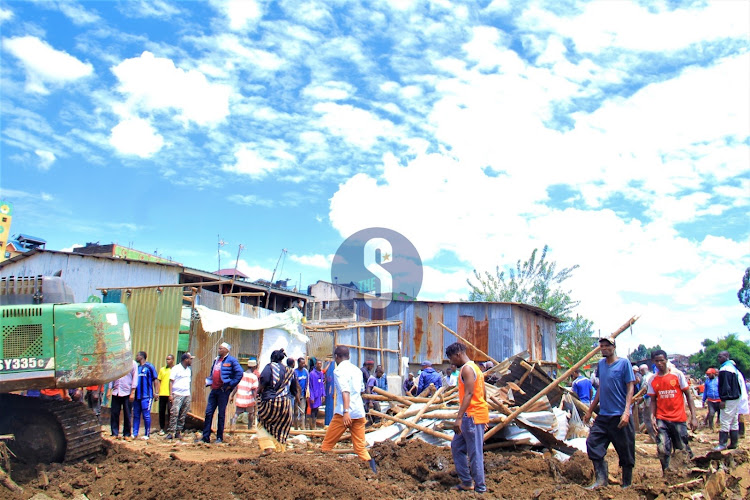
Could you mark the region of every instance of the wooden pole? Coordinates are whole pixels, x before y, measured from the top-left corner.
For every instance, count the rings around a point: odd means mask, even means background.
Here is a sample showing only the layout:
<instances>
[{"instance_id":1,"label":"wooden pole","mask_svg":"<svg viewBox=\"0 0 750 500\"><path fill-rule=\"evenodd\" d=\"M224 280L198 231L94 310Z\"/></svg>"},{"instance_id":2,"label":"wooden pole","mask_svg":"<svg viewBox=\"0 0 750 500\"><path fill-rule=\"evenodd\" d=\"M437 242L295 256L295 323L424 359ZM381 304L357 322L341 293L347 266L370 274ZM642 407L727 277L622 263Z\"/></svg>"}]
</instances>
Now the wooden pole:
<instances>
[{"instance_id":1,"label":"wooden pole","mask_svg":"<svg viewBox=\"0 0 750 500\"><path fill-rule=\"evenodd\" d=\"M427 427L402 419L370 409L369 414L394 421L426 433L433 436L450 441L453 439L450 435L436 431Z\"/></svg>"},{"instance_id":2,"label":"wooden pole","mask_svg":"<svg viewBox=\"0 0 750 500\"><path fill-rule=\"evenodd\" d=\"M500 363L486 353L479 349L467 340L452 330L442 323L438 322L439 325L446 330L461 340L465 343L470 347L472 347L475 351L489 359L494 365L498 365Z\"/></svg>"},{"instance_id":3,"label":"wooden pole","mask_svg":"<svg viewBox=\"0 0 750 500\"><path fill-rule=\"evenodd\" d=\"M388 397L389 399L397 401L410 407L413 402L405 398L388 392L377 387L373 387L373 391L380 395Z\"/></svg>"},{"instance_id":4,"label":"wooden pole","mask_svg":"<svg viewBox=\"0 0 750 500\"><path fill-rule=\"evenodd\" d=\"M516 409L506 420L489 430L484 436L485 441L501 430L516 418L520 414L524 412L529 407L548 393L569 377L572 372L584 364L601 350L598 346L583 358L551 383L521 406ZM612 342L617 336L635 323L640 316L634 316L609 336L609 338Z\"/></svg>"},{"instance_id":5,"label":"wooden pole","mask_svg":"<svg viewBox=\"0 0 750 500\"><path fill-rule=\"evenodd\" d=\"M412 422L417 423L427 410L438 398L446 388L442 387L435 392L435 393L426 404L417 414ZM409 431L409 427L403 429L401 433L395 442L397 444L406 437Z\"/></svg>"}]
</instances>

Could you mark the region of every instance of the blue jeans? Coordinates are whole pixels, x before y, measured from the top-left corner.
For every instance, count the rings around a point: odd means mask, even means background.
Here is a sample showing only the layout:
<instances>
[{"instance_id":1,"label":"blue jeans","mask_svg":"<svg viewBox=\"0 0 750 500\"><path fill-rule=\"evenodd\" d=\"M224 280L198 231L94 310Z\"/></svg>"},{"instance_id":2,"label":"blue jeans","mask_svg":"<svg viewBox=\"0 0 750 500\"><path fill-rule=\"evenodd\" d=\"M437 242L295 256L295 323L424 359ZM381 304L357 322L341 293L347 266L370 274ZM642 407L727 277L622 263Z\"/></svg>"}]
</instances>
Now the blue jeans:
<instances>
[{"instance_id":1,"label":"blue jeans","mask_svg":"<svg viewBox=\"0 0 750 500\"><path fill-rule=\"evenodd\" d=\"M151 418L151 414L152 398L145 398L140 400L136 399L133 403L133 437L137 437L139 433L141 415L143 416L144 426L144 432L145 436L150 436Z\"/></svg>"},{"instance_id":2,"label":"blue jeans","mask_svg":"<svg viewBox=\"0 0 750 500\"><path fill-rule=\"evenodd\" d=\"M218 389L212 389L208 397L207 405L205 413L205 419L202 439L206 442L210 442L212 420L215 411L218 406L218 420L216 437L223 440L223 434L225 422L225 412L232 389L223 387Z\"/></svg>"},{"instance_id":3,"label":"blue jeans","mask_svg":"<svg viewBox=\"0 0 750 500\"><path fill-rule=\"evenodd\" d=\"M484 424L475 424L473 418L465 414L462 419L461 424L461 433L455 435L451 443L451 448L453 460L457 473L463 486L470 486L473 480L475 491L480 492L485 492L486 490L483 454Z\"/></svg>"}]
</instances>

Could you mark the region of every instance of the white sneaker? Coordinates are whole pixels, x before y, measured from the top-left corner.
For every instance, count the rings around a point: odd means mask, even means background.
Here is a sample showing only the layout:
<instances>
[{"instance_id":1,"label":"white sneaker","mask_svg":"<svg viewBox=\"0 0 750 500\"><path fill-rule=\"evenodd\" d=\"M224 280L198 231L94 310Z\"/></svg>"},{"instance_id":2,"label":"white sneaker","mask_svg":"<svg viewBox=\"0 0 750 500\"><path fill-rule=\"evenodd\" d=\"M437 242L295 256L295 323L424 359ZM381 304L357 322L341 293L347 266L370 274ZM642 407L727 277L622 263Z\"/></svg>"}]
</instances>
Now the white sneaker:
<instances>
[{"instance_id":1,"label":"white sneaker","mask_svg":"<svg viewBox=\"0 0 750 500\"><path fill-rule=\"evenodd\" d=\"M145 441L149 440L149 436L145 435L144 435L141 439Z\"/></svg>"}]
</instances>

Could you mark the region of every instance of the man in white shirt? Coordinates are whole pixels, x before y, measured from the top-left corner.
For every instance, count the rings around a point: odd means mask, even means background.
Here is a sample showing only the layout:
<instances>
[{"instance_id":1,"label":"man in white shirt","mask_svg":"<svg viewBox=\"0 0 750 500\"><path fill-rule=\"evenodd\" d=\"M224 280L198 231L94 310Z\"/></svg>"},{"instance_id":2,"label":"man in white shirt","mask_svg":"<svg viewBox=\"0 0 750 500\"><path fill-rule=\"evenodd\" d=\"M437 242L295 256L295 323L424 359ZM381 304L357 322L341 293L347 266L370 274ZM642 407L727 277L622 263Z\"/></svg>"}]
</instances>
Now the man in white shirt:
<instances>
[{"instance_id":1,"label":"man in white shirt","mask_svg":"<svg viewBox=\"0 0 750 500\"><path fill-rule=\"evenodd\" d=\"M350 430L352 443L355 453L363 460L368 462L373 472L377 474L377 468L374 460L366 449L365 432L366 416L361 394L364 390L362 372L349 361L349 347L338 345L334 352L334 360L336 364L334 371L334 378L336 394L334 416L329 425L321 448L324 452L331 451L346 429Z\"/></svg>"},{"instance_id":2,"label":"man in white shirt","mask_svg":"<svg viewBox=\"0 0 750 500\"><path fill-rule=\"evenodd\" d=\"M170 374L170 395L169 397L171 405L170 422L166 439L181 439L181 433L184 428L185 420L191 404L191 386L192 374L191 367L193 356L188 352L181 355L181 362L172 368Z\"/></svg>"}]
</instances>

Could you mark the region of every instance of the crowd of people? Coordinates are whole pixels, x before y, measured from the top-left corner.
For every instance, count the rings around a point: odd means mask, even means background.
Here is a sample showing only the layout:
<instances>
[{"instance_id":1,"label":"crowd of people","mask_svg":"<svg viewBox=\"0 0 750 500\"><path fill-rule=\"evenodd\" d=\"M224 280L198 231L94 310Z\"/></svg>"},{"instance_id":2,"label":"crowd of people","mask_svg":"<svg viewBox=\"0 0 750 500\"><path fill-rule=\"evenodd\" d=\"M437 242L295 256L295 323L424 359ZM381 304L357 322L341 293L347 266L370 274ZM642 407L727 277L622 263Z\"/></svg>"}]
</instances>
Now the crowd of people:
<instances>
[{"instance_id":1,"label":"crowd of people","mask_svg":"<svg viewBox=\"0 0 750 500\"><path fill-rule=\"evenodd\" d=\"M687 377L669 362L665 351L658 349L651 352L651 360L655 369L652 374L647 365L632 367L628 359L615 356L615 340L604 338L599 341L602 358L597 365L593 383L578 373L571 387L582 401L593 394L593 399L584 417L584 423L588 423L597 404L599 412L591 427L586 443L588 455L594 466L595 479L591 489L608 485L608 472L605 457L608 446L612 444L618 456L622 474L621 487L626 488L631 485L633 468L635 464L635 428L632 414L639 411L639 404L633 404L637 383L645 393L645 422L657 445L657 450L663 473L668 470L674 450L684 450L692 458L688 437L688 428L697 429L698 423L693 394ZM713 401L706 420L712 419L715 412L719 414L720 427L719 442L714 451L737 448L740 436L740 424L748 413L748 393L750 387L726 350L717 355L719 370L709 369L702 401Z\"/></svg>"},{"instance_id":2,"label":"crowd of people","mask_svg":"<svg viewBox=\"0 0 750 500\"><path fill-rule=\"evenodd\" d=\"M368 358L359 369L349 361L349 347L339 345L325 365L322 360L288 357L283 348L272 352L269 363L259 372L256 358L247 359L245 371L231 352L231 345L223 341L204 381L209 389L201 440L211 443L213 416L218 412L214 443L223 442L227 405L234 404L233 424L244 423L256 431L262 455L284 452L291 428L317 430L320 407L325 407L325 435L321 449L330 452L344 433L349 430L354 451L376 474L378 467L366 448L365 428L373 423L369 409L381 410L377 399L362 396L388 390L388 378L383 367ZM581 370L574 370L571 389L588 409L582 419L587 424L597 409L586 443L588 456L594 465L595 479L590 489L608 485L606 455L610 443L618 455L623 488L630 487L635 459L635 428L633 415L636 411L656 445L663 471L668 470L674 450L683 450L692 458L687 429L699 427L692 389L697 385L667 360L667 353L661 349L651 352L652 371L648 365L632 366L628 359L617 357L615 340L603 337L599 342L602 357L589 378ZM193 354L183 353L178 364L170 353L159 371L147 359L147 352L138 352L130 372L107 385L68 391L59 390L27 391L27 396L83 401L100 417L103 395L110 401L110 434L117 439L150 439L152 403L158 402L159 432L166 440L181 439L191 402ZM457 386L460 404L451 447L459 483L454 489L486 492L483 461L483 438L489 422L489 407L485 398L485 385L494 382L487 373L493 363L473 363L466 354L466 346L455 342L444 352L451 365L443 371L435 370L429 361L423 362L420 372L405 375L401 388L404 395L421 395L440 388ZM725 350L717 355L718 368L710 368L702 385L702 404L708 411L703 423L713 432L715 417L719 426L717 451L736 448L744 431L750 385Z\"/></svg>"}]
</instances>

